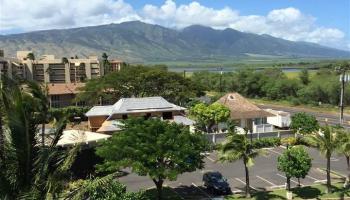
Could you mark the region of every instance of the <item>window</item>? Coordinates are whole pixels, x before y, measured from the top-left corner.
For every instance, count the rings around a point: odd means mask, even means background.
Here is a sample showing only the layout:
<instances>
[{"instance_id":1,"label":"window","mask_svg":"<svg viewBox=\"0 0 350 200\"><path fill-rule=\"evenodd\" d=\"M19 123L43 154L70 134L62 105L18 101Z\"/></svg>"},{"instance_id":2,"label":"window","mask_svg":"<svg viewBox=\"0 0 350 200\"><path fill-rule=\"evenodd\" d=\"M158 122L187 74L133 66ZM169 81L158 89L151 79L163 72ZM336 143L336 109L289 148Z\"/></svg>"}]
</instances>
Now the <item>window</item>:
<instances>
[{"instance_id":1,"label":"window","mask_svg":"<svg viewBox=\"0 0 350 200\"><path fill-rule=\"evenodd\" d=\"M173 119L173 115L172 112L163 112L162 116L164 120L165 119Z\"/></svg>"},{"instance_id":2,"label":"window","mask_svg":"<svg viewBox=\"0 0 350 200\"><path fill-rule=\"evenodd\" d=\"M123 120L127 119L128 119L128 118L127 114L123 114L122 117L122 119L125 119Z\"/></svg>"}]
</instances>

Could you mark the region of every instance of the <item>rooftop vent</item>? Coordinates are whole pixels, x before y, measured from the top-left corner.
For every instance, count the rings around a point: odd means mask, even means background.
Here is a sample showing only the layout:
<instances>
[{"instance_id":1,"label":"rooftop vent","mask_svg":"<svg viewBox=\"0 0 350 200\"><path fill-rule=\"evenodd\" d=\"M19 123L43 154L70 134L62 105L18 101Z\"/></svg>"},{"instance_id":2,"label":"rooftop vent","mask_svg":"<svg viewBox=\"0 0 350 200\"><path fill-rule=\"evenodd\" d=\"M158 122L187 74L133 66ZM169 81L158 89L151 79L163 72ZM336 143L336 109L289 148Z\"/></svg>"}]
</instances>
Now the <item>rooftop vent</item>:
<instances>
[{"instance_id":1,"label":"rooftop vent","mask_svg":"<svg viewBox=\"0 0 350 200\"><path fill-rule=\"evenodd\" d=\"M235 97L233 95L229 95L228 98L228 100L235 100Z\"/></svg>"}]
</instances>

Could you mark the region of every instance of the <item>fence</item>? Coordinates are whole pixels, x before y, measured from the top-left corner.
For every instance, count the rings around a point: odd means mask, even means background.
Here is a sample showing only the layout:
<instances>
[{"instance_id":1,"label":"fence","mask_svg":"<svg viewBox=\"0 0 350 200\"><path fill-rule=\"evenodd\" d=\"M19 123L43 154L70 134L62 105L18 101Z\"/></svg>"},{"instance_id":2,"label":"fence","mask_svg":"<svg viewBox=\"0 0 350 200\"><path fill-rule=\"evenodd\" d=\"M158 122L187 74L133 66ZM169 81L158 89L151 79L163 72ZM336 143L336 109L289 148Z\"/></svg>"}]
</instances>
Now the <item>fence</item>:
<instances>
[{"instance_id":1,"label":"fence","mask_svg":"<svg viewBox=\"0 0 350 200\"><path fill-rule=\"evenodd\" d=\"M293 136L294 138L294 133L290 130L280 130L278 131L269 132L261 133L248 133L247 136L249 138L257 139L271 137L278 137L282 138L289 137ZM224 141L227 133L205 133L205 134L209 141L211 141L214 143L219 143Z\"/></svg>"}]
</instances>

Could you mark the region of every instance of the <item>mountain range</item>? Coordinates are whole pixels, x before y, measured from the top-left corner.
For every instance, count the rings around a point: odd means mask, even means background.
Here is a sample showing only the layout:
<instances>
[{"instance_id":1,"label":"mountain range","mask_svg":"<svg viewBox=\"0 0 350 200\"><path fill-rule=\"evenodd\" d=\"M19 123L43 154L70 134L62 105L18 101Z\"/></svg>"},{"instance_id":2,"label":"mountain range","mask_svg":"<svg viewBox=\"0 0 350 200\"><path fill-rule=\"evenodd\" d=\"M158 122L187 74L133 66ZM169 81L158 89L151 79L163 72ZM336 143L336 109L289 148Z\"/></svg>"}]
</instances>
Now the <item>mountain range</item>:
<instances>
[{"instance_id":1,"label":"mountain range","mask_svg":"<svg viewBox=\"0 0 350 200\"><path fill-rule=\"evenodd\" d=\"M14 56L18 50L32 50L36 55L49 54L53 54L57 57L63 57L96 55L100 55L105 52L112 57L116 57L129 62L146 62L189 61L209 60L213 59L222 60L232 60L237 58L248 57L254 55L278 57L303 58L350 58L350 52L305 42L295 42L273 37L269 35L261 35L242 32L228 28L223 30L219 30L199 25L194 25L178 30L136 21L113 24L66 29L58 29L7 35L0 35L0 48L4 50L7 56Z\"/></svg>"}]
</instances>

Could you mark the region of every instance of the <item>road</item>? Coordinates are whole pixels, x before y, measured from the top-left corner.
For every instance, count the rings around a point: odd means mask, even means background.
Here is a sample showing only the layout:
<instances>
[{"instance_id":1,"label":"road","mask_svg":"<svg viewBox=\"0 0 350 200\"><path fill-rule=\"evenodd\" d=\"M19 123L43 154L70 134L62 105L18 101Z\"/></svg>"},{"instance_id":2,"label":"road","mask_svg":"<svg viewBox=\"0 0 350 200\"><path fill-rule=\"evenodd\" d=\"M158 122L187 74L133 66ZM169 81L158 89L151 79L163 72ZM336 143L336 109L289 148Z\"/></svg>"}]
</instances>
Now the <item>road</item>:
<instances>
[{"instance_id":1,"label":"road","mask_svg":"<svg viewBox=\"0 0 350 200\"><path fill-rule=\"evenodd\" d=\"M258 104L257 106L263 109L271 108L270 109L285 111L288 112L292 114L300 112L305 112L314 115L319 122L321 124L325 124L325 120L327 119L327 123L330 125L338 125L339 123L339 113L338 115L336 114L324 112L320 112L309 110L311 109L306 109L294 107L281 106L264 104ZM350 129L350 115L344 115L344 122L343 127Z\"/></svg>"},{"instance_id":2,"label":"road","mask_svg":"<svg viewBox=\"0 0 350 200\"><path fill-rule=\"evenodd\" d=\"M222 173L227 178L233 192L236 193L240 193L244 191L245 183L244 168L241 160L231 163L222 163L218 162L218 156L216 152L213 152L205 158L205 168L197 171L180 175L176 181L167 181L163 184L171 188L172 188L174 192L184 199L197 199L195 200L213 199L221 196L218 195L213 195L203 187L202 178L203 173L214 170ZM250 176L251 188L254 190L268 190L285 187L286 178L283 173L277 170L277 157L286 149L283 147L278 147L274 148L266 149L266 154L258 157L255 160L255 165L250 168ZM325 182L326 178L325 171L323 170L326 166L326 159L320 155L316 149L308 148L309 155L313 158L312 164L312 168L306 178L301 180L301 184L305 186ZM131 173L126 176L119 178L119 181L127 185L128 190L136 191L140 189L148 189L154 187L154 184L148 176L138 176L133 173ZM345 176L347 174L345 158L333 154L331 161L331 166L332 170L337 172L341 175ZM342 179L340 175L332 174L333 182ZM293 187L297 186L297 180L293 178L291 182L292 186ZM127 168L126 171L131 172Z\"/></svg>"}]
</instances>

